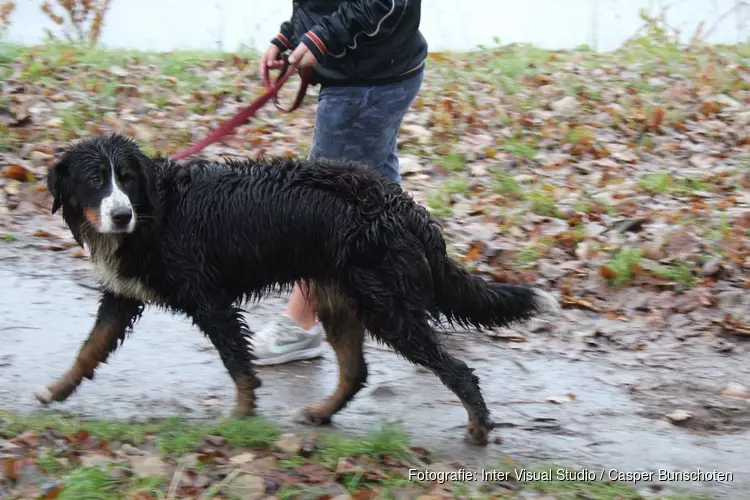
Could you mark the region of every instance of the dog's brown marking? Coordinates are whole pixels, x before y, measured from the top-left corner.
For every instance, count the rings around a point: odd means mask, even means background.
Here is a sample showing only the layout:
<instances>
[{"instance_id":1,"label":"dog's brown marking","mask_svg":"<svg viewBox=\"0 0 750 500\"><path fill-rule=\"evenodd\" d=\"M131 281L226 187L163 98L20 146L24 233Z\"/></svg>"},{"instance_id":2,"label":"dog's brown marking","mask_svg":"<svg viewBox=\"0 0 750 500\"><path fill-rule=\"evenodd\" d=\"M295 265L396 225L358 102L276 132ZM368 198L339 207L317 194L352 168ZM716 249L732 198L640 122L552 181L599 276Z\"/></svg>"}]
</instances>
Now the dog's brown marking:
<instances>
[{"instance_id":1,"label":"dog's brown marking","mask_svg":"<svg viewBox=\"0 0 750 500\"><path fill-rule=\"evenodd\" d=\"M317 424L326 424L330 422L332 416L346 406L356 394L365 384L367 376L367 366L363 355L364 327L353 312L346 299L335 288L313 285L311 291L318 308L318 316L326 331L327 339L337 355L339 371L338 384L334 393L325 400L312 406L303 409L303 417L309 422Z\"/></svg>"},{"instance_id":2,"label":"dog's brown marking","mask_svg":"<svg viewBox=\"0 0 750 500\"><path fill-rule=\"evenodd\" d=\"M86 219L93 227L98 229L101 224L100 214L98 209L90 208L83 208L83 212Z\"/></svg>"},{"instance_id":3,"label":"dog's brown marking","mask_svg":"<svg viewBox=\"0 0 750 500\"><path fill-rule=\"evenodd\" d=\"M261 386L261 381L253 374L238 375L234 380L236 387L237 397L235 406L232 412L232 416L236 418L243 418L255 415L255 403L256 399L254 390Z\"/></svg>"},{"instance_id":4,"label":"dog's brown marking","mask_svg":"<svg viewBox=\"0 0 750 500\"><path fill-rule=\"evenodd\" d=\"M462 400L462 403L468 413L467 436L468 440L473 444L480 445L486 445L489 441L489 434L492 429L491 425L483 424L469 404Z\"/></svg>"},{"instance_id":5,"label":"dog's brown marking","mask_svg":"<svg viewBox=\"0 0 750 500\"><path fill-rule=\"evenodd\" d=\"M124 340L127 329L141 312L142 302L119 298L109 295L105 295L99 309L95 323L88 337L80 349L76 359L68 371L56 381L44 389L35 393L38 400L44 404L48 404L54 401L64 401L75 391L84 378L93 379L95 371L100 363L104 363L112 352L118 347L118 343Z\"/></svg>"},{"instance_id":6,"label":"dog's brown marking","mask_svg":"<svg viewBox=\"0 0 750 500\"><path fill-rule=\"evenodd\" d=\"M108 325L96 325L81 348L77 357L71 368L48 388L54 401L63 401L75 391L84 378L93 379L95 371L99 364L106 362L108 357L117 347L118 339L123 338L125 334L126 324L110 324Z\"/></svg>"}]
</instances>

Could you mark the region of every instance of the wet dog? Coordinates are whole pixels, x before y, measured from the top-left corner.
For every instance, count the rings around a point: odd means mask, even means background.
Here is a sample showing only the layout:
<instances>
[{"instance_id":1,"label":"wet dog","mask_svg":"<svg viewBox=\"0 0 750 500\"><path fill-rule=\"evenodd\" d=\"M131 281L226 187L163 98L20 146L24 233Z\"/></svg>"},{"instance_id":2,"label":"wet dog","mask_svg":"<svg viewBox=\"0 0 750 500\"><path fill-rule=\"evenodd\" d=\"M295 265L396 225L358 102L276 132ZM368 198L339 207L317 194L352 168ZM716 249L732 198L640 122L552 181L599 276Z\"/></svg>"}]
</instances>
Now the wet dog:
<instances>
[{"instance_id":1,"label":"wet dog","mask_svg":"<svg viewBox=\"0 0 750 500\"><path fill-rule=\"evenodd\" d=\"M46 180L53 199L52 214L62 208L62 216L79 245L88 247L93 268L101 283L102 293L94 326L69 370L51 385L35 393L42 404L65 400L122 343L147 303L187 315L213 343L237 388L233 416L242 417L255 414L255 389L261 385L253 370L251 335L238 306L301 281L308 284L329 342L338 357L339 375L337 390L324 401L303 409L299 415L308 423L325 424L352 399L365 383L368 371L362 350L365 331L411 362L429 368L460 399L468 413L468 440L485 445L493 425L474 371L443 348L430 322L479 328L503 327L542 312L556 312L560 306L554 297L539 288L490 283L471 275L447 256L441 226L397 184L362 166L343 162L283 159L218 163L200 160L177 164L165 159L147 157L130 138L117 135L88 138L69 147L52 167Z\"/></svg>"}]
</instances>

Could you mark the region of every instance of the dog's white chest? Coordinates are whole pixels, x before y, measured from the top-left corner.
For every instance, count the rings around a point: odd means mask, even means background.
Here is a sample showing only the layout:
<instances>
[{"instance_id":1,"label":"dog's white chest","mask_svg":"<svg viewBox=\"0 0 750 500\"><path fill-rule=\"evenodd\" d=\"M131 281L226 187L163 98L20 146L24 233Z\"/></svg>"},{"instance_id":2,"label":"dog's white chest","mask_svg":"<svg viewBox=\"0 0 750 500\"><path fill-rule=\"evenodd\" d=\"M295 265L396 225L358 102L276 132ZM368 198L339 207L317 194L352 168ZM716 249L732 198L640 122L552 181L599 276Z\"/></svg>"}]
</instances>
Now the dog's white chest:
<instances>
[{"instance_id":1,"label":"dog's white chest","mask_svg":"<svg viewBox=\"0 0 750 500\"><path fill-rule=\"evenodd\" d=\"M92 257L92 266L95 273L101 282L103 288L115 294L148 303L151 302L157 302L157 295L150 290L138 278L125 278L119 275L117 268L117 264L113 256L107 255L94 254Z\"/></svg>"}]
</instances>

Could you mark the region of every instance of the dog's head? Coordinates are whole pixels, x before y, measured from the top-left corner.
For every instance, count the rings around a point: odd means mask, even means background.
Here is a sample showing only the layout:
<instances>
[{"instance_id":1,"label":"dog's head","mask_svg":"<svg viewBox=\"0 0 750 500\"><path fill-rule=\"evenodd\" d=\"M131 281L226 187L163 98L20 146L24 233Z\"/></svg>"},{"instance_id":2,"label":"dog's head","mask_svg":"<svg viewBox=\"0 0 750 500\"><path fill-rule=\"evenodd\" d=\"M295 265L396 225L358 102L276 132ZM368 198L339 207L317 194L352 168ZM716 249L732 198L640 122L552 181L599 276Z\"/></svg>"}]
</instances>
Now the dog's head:
<instances>
[{"instance_id":1,"label":"dog's head","mask_svg":"<svg viewBox=\"0 0 750 500\"><path fill-rule=\"evenodd\" d=\"M81 228L86 225L100 234L127 234L135 231L140 219L152 219L159 205L156 167L131 139L120 135L89 137L68 148L50 170L47 179L47 187L53 198L52 214L62 208L64 218L78 240Z\"/></svg>"}]
</instances>

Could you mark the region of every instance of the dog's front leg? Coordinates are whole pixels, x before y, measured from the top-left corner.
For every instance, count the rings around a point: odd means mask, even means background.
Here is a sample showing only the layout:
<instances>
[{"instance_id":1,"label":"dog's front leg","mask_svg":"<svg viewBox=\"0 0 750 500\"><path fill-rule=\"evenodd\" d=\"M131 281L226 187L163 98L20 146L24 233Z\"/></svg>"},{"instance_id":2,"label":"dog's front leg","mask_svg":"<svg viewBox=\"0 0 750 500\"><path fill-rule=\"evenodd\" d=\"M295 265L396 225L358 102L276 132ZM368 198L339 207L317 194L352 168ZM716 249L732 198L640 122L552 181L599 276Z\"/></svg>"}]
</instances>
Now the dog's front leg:
<instances>
[{"instance_id":1,"label":"dog's front leg","mask_svg":"<svg viewBox=\"0 0 750 500\"><path fill-rule=\"evenodd\" d=\"M232 412L232 416L239 418L255 415L255 397L254 390L262 385L253 370L249 339L250 332L243 318L240 309L203 306L191 315L195 323L204 333L216 348L225 367L236 384L237 398L235 406Z\"/></svg>"},{"instance_id":2,"label":"dog's front leg","mask_svg":"<svg viewBox=\"0 0 750 500\"><path fill-rule=\"evenodd\" d=\"M39 390L34 393L37 399L45 405L57 401L63 401L75 391L84 378L93 379L95 370L100 363L105 363L108 357L124 340L126 333L140 316L144 306L142 302L118 296L109 292L104 292L101 298L94 326L85 342L82 346L76 359L71 367L63 376L47 387Z\"/></svg>"}]
</instances>

